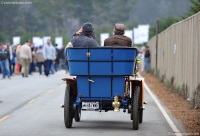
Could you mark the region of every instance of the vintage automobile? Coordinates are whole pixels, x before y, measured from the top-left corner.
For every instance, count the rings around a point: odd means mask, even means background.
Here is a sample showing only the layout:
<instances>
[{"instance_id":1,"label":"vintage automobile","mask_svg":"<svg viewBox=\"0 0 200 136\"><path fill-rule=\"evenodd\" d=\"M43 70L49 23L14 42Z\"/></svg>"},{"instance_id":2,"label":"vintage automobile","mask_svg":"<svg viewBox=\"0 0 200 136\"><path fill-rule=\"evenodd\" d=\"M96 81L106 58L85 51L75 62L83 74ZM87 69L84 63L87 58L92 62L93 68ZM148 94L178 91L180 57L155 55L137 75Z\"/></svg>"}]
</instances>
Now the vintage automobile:
<instances>
[{"instance_id":1,"label":"vintage automobile","mask_svg":"<svg viewBox=\"0 0 200 136\"><path fill-rule=\"evenodd\" d=\"M67 49L68 57L69 71L72 78L65 78L62 80L66 81L66 87L64 101L64 121L66 128L72 128L73 119L77 122L79 122L81 118L81 111L87 110L90 111L120 111L120 109L130 114L130 118L132 121L132 129L137 131L139 127L139 123L142 123L143 119L144 101L143 80L137 77L137 73L138 71L136 66L137 60L136 61L137 52L137 48L127 47L107 47L85 48L75 48L71 47Z\"/></svg>"}]
</instances>

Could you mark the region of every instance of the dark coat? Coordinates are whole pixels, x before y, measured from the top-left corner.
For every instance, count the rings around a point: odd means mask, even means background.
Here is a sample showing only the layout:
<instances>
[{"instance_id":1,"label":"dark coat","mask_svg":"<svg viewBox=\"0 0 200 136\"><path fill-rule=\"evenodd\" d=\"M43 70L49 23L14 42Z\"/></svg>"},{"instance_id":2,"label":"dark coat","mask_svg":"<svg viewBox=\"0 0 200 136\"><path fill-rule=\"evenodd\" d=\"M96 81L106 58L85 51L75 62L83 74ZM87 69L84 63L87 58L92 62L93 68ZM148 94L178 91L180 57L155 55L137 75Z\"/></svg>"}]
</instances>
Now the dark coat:
<instances>
[{"instance_id":1,"label":"dark coat","mask_svg":"<svg viewBox=\"0 0 200 136\"><path fill-rule=\"evenodd\" d=\"M9 59L10 55L9 52L9 48L5 47L4 49L0 49L0 60L4 60Z\"/></svg>"},{"instance_id":2,"label":"dark coat","mask_svg":"<svg viewBox=\"0 0 200 136\"><path fill-rule=\"evenodd\" d=\"M71 42L74 48L75 47L98 47L98 43L91 37L89 37L85 35L81 35L79 36L73 35L71 38Z\"/></svg>"},{"instance_id":3,"label":"dark coat","mask_svg":"<svg viewBox=\"0 0 200 136\"><path fill-rule=\"evenodd\" d=\"M129 37L122 35L114 35L110 37L106 39L105 38L104 45L105 46L126 46L131 47L132 45L132 41Z\"/></svg>"}]
</instances>

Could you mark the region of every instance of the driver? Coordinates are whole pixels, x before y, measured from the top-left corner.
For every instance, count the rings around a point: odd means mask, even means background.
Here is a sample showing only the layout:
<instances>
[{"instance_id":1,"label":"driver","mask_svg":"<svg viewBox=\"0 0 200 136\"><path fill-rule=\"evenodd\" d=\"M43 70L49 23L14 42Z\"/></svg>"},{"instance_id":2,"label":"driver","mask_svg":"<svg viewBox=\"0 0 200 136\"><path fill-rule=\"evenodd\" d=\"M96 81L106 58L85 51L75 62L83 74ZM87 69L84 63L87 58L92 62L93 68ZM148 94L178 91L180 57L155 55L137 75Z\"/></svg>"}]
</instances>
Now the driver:
<instances>
[{"instance_id":1,"label":"driver","mask_svg":"<svg viewBox=\"0 0 200 136\"><path fill-rule=\"evenodd\" d=\"M98 44L95 39L94 28L92 24L88 22L86 23L84 23L82 27L81 27L79 31L77 31L74 35L73 34L71 38L71 42L73 46L74 47L98 47Z\"/></svg>"}]
</instances>

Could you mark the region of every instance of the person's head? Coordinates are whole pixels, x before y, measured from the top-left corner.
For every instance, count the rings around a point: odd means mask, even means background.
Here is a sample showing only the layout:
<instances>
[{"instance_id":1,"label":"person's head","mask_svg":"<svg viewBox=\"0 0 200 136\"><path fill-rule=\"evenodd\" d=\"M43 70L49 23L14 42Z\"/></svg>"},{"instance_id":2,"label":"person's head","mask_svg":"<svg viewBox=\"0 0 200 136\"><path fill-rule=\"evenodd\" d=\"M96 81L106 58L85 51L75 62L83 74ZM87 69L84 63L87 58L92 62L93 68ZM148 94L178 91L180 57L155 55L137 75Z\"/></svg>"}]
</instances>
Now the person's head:
<instances>
[{"instance_id":1,"label":"person's head","mask_svg":"<svg viewBox=\"0 0 200 136\"><path fill-rule=\"evenodd\" d=\"M42 49L44 47L41 45L40 44L39 49Z\"/></svg>"},{"instance_id":2,"label":"person's head","mask_svg":"<svg viewBox=\"0 0 200 136\"><path fill-rule=\"evenodd\" d=\"M116 23L114 28L113 31L113 35L123 35L125 31L125 25L121 23Z\"/></svg>"},{"instance_id":3,"label":"person's head","mask_svg":"<svg viewBox=\"0 0 200 136\"><path fill-rule=\"evenodd\" d=\"M31 41L30 40L26 40L26 44L30 46L31 46Z\"/></svg>"},{"instance_id":4,"label":"person's head","mask_svg":"<svg viewBox=\"0 0 200 136\"><path fill-rule=\"evenodd\" d=\"M7 39L5 43L8 47L10 45L10 41L8 40Z\"/></svg>"},{"instance_id":5,"label":"person's head","mask_svg":"<svg viewBox=\"0 0 200 136\"><path fill-rule=\"evenodd\" d=\"M47 41L48 46L49 45L51 44L51 40L49 38Z\"/></svg>"},{"instance_id":6,"label":"person's head","mask_svg":"<svg viewBox=\"0 0 200 136\"><path fill-rule=\"evenodd\" d=\"M16 51L17 49L18 51L21 47L21 44L18 44L17 47Z\"/></svg>"},{"instance_id":7,"label":"person's head","mask_svg":"<svg viewBox=\"0 0 200 136\"><path fill-rule=\"evenodd\" d=\"M72 43L70 42L68 42L66 46L66 48L71 47L73 47Z\"/></svg>"},{"instance_id":8,"label":"person's head","mask_svg":"<svg viewBox=\"0 0 200 136\"><path fill-rule=\"evenodd\" d=\"M86 23L84 23L82 27L82 33L87 36L94 38L95 38L94 29L93 25L91 24L93 23L88 22Z\"/></svg>"}]
</instances>

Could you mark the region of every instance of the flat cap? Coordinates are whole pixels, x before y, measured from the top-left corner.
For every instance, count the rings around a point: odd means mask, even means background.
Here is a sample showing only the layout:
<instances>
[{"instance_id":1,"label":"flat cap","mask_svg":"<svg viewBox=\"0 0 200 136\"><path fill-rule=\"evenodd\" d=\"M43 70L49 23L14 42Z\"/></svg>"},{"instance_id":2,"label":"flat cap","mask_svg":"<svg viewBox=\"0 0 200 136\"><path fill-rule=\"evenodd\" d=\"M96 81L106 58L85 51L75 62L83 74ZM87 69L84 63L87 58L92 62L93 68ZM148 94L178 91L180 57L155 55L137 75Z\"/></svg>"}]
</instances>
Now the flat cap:
<instances>
[{"instance_id":1,"label":"flat cap","mask_svg":"<svg viewBox=\"0 0 200 136\"><path fill-rule=\"evenodd\" d=\"M119 31L124 31L125 29L125 25L120 23L116 23L115 25L115 29Z\"/></svg>"}]
</instances>

